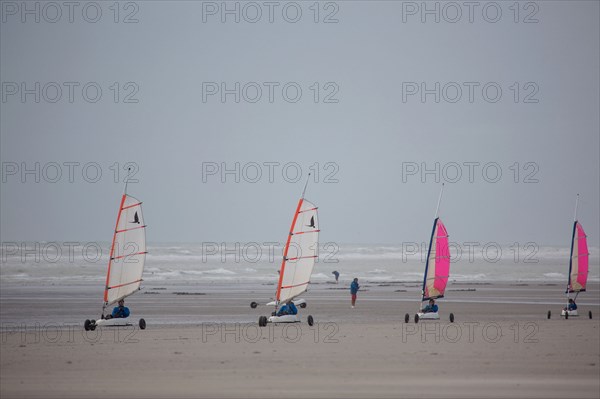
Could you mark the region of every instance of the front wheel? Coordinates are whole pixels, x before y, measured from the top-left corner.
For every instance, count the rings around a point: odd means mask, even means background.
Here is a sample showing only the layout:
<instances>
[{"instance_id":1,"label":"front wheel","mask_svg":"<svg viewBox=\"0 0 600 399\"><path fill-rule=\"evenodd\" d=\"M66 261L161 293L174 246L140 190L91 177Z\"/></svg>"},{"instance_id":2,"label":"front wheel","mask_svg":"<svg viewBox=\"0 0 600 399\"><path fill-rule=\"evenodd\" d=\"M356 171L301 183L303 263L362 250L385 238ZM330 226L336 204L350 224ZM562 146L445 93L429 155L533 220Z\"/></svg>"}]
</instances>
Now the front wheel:
<instances>
[{"instance_id":1,"label":"front wheel","mask_svg":"<svg viewBox=\"0 0 600 399\"><path fill-rule=\"evenodd\" d=\"M550 309L547 313L547 319L551 319L551 311Z\"/></svg>"},{"instance_id":2,"label":"front wheel","mask_svg":"<svg viewBox=\"0 0 600 399\"><path fill-rule=\"evenodd\" d=\"M417 323L419 322L419 315L417 314L415 314L414 318L414 322Z\"/></svg>"},{"instance_id":3,"label":"front wheel","mask_svg":"<svg viewBox=\"0 0 600 399\"><path fill-rule=\"evenodd\" d=\"M588 313L589 319L592 319L592 312L591 309Z\"/></svg>"},{"instance_id":4,"label":"front wheel","mask_svg":"<svg viewBox=\"0 0 600 399\"><path fill-rule=\"evenodd\" d=\"M90 320L90 323L89 330L94 331L95 331L95 330L97 326L95 320Z\"/></svg>"},{"instance_id":5,"label":"front wheel","mask_svg":"<svg viewBox=\"0 0 600 399\"><path fill-rule=\"evenodd\" d=\"M455 318L454 319L454 314L452 313L450 313L449 318L450 322L453 323Z\"/></svg>"},{"instance_id":6,"label":"front wheel","mask_svg":"<svg viewBox=\"0 0 600 399\"><path fill-rule=\"evenodd\" d=\"M84 323L84 327L85 331L89 331L91 326L91 321L88 319L86 319Z\"/></svg>"},{"instance_id":7,"label":"front wheel","mask_svg":"<svg viewBox=\"0 0 600 399\"><path fill-rule=\"evenodd\" d=\"M565 311L565 319L568 319L569 318L569 314L568 311Z\"/></svg>"},{"instance_id":8,"label":"front wheel","mask_svg":"<svg viewBox=\"0 0 600 399\"><path fill-rule=\"evenodd\" d=\"M302 308L306 308L307 306L308 305L304 302L305 303L301 303L300 306Z\"/></svg>"},{"instance_id":9,"label":"front wheel","mask_svg":"<svg viewBox=\"0 0 600 399\"><path fill-rule=\"evenodd\" d=\"M309 326L313 326L314 322L313 316L311 315L309 315L307 319L308 324Z\"/></svg>"},{"instance_id":10,"label":"front wheel","mask_svg":"<svg viewBox=\"0 0 600 399\"><path fill-rule=\"evenodd\" d=\"M260 327L265 327L267 323L267 319L266 316L260 316L259 318L259 322L258 322Z\"/></svg>"},{"instance_id":11,"label":"front wheel","mask_svg":"<svg viewBox=\"0 0 600 399\"><path fill-rule=\"evenodd\" d=\"M257 308L258 304L257 302L251 302L250 307L254 309Z\"/></svg>"},{"instance_id":12,"label":"front wheel","mask_svg":"<svg viewBox=\"0 0 600 399\"><path fill-rule=\"evenodd\" d=\"M139 328L142 330L146 329L146 323L144 319L143 318L139 320Z\"/></svg>"},{"instance_id":13,"label":"front wheel","mask_svg":"<svg viewBox=\"0 0 600 399\"><path fill-rule=\"evenodd\" d=\"M405 315L405 323L408 323L410 320L410 316L407 312Z\"/></svg>"}]
</instances>

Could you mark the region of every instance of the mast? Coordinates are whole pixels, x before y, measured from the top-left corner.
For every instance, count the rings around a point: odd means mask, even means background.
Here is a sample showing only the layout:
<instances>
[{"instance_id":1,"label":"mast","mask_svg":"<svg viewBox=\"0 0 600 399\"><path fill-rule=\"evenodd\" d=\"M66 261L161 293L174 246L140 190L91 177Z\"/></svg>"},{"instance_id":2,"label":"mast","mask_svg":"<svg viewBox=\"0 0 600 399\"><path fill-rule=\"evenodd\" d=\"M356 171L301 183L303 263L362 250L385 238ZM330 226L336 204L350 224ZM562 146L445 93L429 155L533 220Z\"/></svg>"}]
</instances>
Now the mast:
<instances>
[{"instance_id":1,"label":"mast","mask_svg":"<svg viewBox=\"0 0 600 399\"><path fill-rule=\"evenodd\" d=\"M572 234L570 254L569 263L568 282L566 290L567 298L567 310L568 308L569 293L571 285L571 275L573 264L573 253L574 249L575 237L577 229L577 215L579 199L579 192L576 197L575 207L574 214L574 221L573 225Z\"/></svg>"},{"instance_id":2,"label":"mast","mask_svg":"<svg viewBox=\"0 0 600 399\"><path fill-rule=\"evenodd\" d=\"M129 167L128 170L128 174L125 180L124 191L123 190L123 195L126 195L127 193L127 187L129 179L129 172L131 171L131 167Z\"/></svg>"},{"instance_id":3,"label":"mast","mask_svg":"<svg viewBox=\"0 0 600 399\"><path fill-rule=\"evenodd\" d=\"M307 180L304 187L302 192L301 199L304 199L306 190L310 179L311 173L309 173L307 179Z\"/></svg>"},{"instance_id":4,"label":"mast","mask_svg":"<svg viewBox=\"0 0 600 399\"><path fill-rule=\"evenodd\" d=\"M309 173L307 180L303 189L301 197L299 200L292 222L284 250L282 262L279 275L277 290L276 292L275 305L276 311L279 304L279 301L281 290L285 269L285 265L287 260L287 256L291 239L293 235L293 230L297 220L304 198L308 183L310 179L311 173Z\"/></svg>"},{"instance_id":5,"label":"mast","mask_svg":"<svg viewBox=\"0 0 600 399\"><path fill-rule=\"evenodd\" d=\"M436 209L435 218L436 219L438 218L439 210L443 193L444 185L444 183L442 183L442 185L439 196Z\"/></svg>"}]
</instances>

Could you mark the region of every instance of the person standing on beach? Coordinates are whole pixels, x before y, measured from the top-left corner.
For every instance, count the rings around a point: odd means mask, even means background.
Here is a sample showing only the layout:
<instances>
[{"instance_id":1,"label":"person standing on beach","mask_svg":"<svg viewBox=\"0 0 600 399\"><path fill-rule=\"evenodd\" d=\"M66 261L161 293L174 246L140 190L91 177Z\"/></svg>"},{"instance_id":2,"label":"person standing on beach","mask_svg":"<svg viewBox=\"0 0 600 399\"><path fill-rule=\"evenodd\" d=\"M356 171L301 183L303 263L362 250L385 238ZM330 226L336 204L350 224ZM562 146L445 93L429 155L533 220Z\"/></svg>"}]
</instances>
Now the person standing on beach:
<instances>
[{"instance_id":1,"label":"person standing on beach","mask_svg":"<svg viewBox=\"0 0 600 399\"><path fill-rule=\"evenodd\" d=\"M353 282L351 284L350 288L351 298L352 308L355 308L355 304L357 296L357 293L360 287L358 282L358 278L354 278Z\"/></svg>"},{"instance_id":2,"label":"person standing on beach","mask_svg":"<svg viewBox=\"0 0 600 399\"><path fill-rule=\"evenodd\" d=\"M334 275L336 283L337 284L339 279L339 275L340 275L338 271L333 271L332 274Z\"/></svg>"}]
</instances>

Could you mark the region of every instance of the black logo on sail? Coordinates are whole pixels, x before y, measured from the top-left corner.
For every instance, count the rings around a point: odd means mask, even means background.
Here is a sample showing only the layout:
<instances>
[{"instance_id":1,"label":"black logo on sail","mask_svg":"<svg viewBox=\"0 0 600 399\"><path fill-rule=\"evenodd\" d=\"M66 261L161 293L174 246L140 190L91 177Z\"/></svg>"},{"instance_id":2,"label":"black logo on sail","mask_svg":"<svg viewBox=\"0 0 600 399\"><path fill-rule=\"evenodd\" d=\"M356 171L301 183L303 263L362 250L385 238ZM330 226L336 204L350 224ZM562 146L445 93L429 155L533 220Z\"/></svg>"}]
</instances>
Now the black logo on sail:
<instances>
[{"instance_id":1,"label":"black logo on sail","mask_svg":"<svg viewBox=\"0 0 600 399\"><path fill-rule=\"evenodd\" d=\"M138 214L136 211L134 215L134 220L130 223L140 224L139 217L138 218Z\"/></svg>"},{"instance_id":2,"label":"black logo on sail","mask_svg":"<svg viewBox=\"0 0 600 399\"><path fill-rule=\"evenodd\" d=\"M312 216L310 222L311 223L307 226L309 227L316 228L314 218L314 216Z\"/></svg>"}]
</instances>

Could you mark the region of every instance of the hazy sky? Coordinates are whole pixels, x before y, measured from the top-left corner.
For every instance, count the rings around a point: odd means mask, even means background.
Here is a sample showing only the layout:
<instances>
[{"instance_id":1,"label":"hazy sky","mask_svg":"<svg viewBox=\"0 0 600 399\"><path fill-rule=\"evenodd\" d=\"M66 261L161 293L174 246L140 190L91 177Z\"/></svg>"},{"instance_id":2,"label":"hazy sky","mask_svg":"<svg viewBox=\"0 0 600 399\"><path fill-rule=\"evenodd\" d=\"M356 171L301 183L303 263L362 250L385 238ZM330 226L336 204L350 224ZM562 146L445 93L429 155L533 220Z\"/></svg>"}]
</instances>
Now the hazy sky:
<instances>
[{"instance_id":1,"label":"hazy sky","mask_svg":"<svg viewBox=\"0 0 600 399\"><path fill-rule=\"evenodd\" d=\"M0 116L2 173L1 206L1 240L109 240L114 226L126 162L136 163L138 182L129 185L129 193L143 201L149 241L283 241L308 171L319 170L306 195L319 206L323 241L376 243L426 240L429 234L441 181L447 181L441 213L453 241L535 242L541 245L569 245L575 193L583 195L579 215L593 245L599 245L600 60L599 2L559 1L476 3L471 10L462 3L427 2L428 14L420 2L362 1L310 2L229 2L224 13L222 2L162 1L122 2L118 11L112 2L77 2L70 9L61 2L2 2L0 33L2 97ZM423 168L434 170L439 162L439 182L434 173L421 176ZM239 183L234 172L221 176L222 169L234 170L239 162ZM296 182L297 164L302 168L302 178Z\"/></svg>"}]
</instances>

